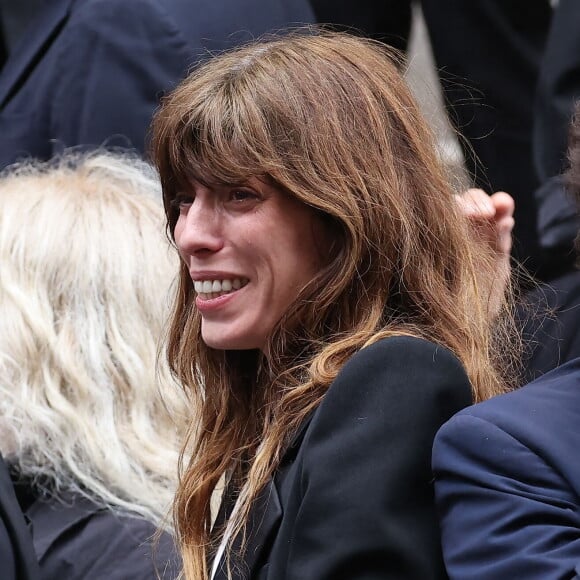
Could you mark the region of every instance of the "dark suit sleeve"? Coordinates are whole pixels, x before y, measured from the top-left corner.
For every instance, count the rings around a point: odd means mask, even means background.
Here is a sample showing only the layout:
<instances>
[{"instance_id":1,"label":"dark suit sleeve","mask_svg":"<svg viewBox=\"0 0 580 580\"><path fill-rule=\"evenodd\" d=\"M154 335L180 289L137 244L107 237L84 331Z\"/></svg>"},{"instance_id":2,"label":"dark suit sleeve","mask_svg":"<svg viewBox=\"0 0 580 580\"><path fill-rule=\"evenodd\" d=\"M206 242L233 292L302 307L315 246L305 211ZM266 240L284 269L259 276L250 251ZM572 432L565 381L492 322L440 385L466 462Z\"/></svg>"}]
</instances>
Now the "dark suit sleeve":
<instances>
[{"instance_id":1,"label":"dark suit sleeve","mask_svg":"<svg viewBox=\"0 0 580 580\"><path fill-rule=\"evenodd\" d=\"M147 133L152 117L162 95L172 89L179 80L184 77L194 56L185 39L159 2L148 0L94 0L78 7L73 13L62 35L61 52L56 61L54 95L50 123L50 136L54 141L54 149L76 145L102 145L132 147L144 152Z\"/></svg>"},{"instance_id":2,"label":"dark suit sleeve","mask_svg":"<svg viewBox=\"0 0 580 580\"><path fill-rule=\"evenodd\" d=\"M577 498L559 472L534 451L495 425L479 417L462 414L449 421L438 433L434 447L433 464L436 477L436 497L441 520L444 555L450 578L460 580L478 579L511 580L517 579L540 580L577 577L576 567L580 564L580 523Z\"/></svg>"},{"instance_id":3,"label":"dark suit sleeve","mask_svg":"<svg viewBox=\"0 0 580 580\"><path fill-rule=\"evenodd\" d=\"M4 580L35 580L41 578L29 531L26 526L24 517L19 506L8 471L2 459L0 457L0 577Z\"/></svg>"},{"instance_id":4,"label":"dark suit sleeve","mask_svg":"<svg viewBox=\"0 0 580 580\"><path fill-rule=\"evenodd\" d=\"M460 363L449 351L423 340L404 337L383 340L361 351L345 367L327 393L302 444L305 449L301 486L303 498L293 534L285 580L388 579L417 579L444 578L438 527L435 514L430 461L433 438L439 426L455 412L471 402L470 384Z\"/></svg>"}]
</instances>

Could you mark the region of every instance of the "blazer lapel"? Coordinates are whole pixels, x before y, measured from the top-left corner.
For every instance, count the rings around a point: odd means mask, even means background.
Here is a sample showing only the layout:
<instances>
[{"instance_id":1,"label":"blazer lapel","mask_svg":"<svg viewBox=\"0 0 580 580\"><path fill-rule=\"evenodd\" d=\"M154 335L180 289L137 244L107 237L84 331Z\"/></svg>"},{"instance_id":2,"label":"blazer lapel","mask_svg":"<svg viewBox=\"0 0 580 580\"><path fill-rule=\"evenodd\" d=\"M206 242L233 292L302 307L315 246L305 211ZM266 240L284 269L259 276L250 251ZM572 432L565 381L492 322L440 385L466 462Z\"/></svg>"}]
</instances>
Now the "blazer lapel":
<instances>
[{"instance_id":1,"label":"blazer lapel","mask_svg":"<svg viewBox=\"0 0 580 580\"><path fill-rule=\"evenodd\" d=\"M31 72L41 57L43 52L52 42L58 33L63 22L69 13L73 0L47 0L41 12L28 28L23 37L6 63L0 75L0 111L17 91L22 82Z\"/></svg>"},{"instance_id":2,"label":"blazer lapel","mask_svg":"<svg viewBox=\"0 0 580 580\"><path fill-rule=\"evenodd\" d=\"M245 567L249 572L249 577L251 578L267 556L279 527L283 513L278 493L273 479L270 479L255 501L249 516L248 527L248 543L244 556Z\"/></svg>"},{"instance_id":3,"label":"blazer lapel","mask_svg":"<svg viewBox=\"0 0 580 580\"><path fill-rule=\"evenodd\" d=\"M268 556L282 520L283 510L275 480L276 474L267 483L254 501L249 515L247 527L247 543L241 568L233 567L234 578L238 580L257 577L259 569L267 563ZM277 474L279 475L296 456L314 413L311 413L303 422L291 439L283 455ZM229 487L226 490L213 529L222 529L233 511L236 498ZM227 576L225 563L222 559L212 580L226 580ZM234 541L233 548L235 554L240 548L240 538ZM217 546L213 547L212 555L214 557Z\"/></svg>"},{"instance_id":4,"label":"blazer lapel","mask_svg":"<svg viewBox=\"0 0 580 580\"><path fill-rule=\"evenodd\" d=\"M253 578L258 568L262 565L277 531L282 517L282 509L278 493L274 482L271 478L255 500L249 516L247 527L247 541L242 566L233 566L233 575L234 579ZM223 556L212 580L225 580L227 576L225 559ZM221 525L232 511L233 507L226 499L226 506L222 509L214 525ZM232 548L234 553L240 552L240 537L234 540Z\"/></svg>"},{"instance_id":5,"label":"blazer lapel","mask_svg":"<svg viewBox=\"0 0 580 580\"><path fill-rule=\"evenodd\" d=\"M256 499L249 516L248 527L248 543L244 558L245 568L249 573L248 578L254 578L260 567L266 563L274 540L278 531L283 515L283 510L276 482L278 478L276 473L265 486ZM283 456L277 471L278 476L284 478L283 472L287 464L295 459L313 415L312 412L302 423L292 438Z\"/></svg>"}]
</instances>

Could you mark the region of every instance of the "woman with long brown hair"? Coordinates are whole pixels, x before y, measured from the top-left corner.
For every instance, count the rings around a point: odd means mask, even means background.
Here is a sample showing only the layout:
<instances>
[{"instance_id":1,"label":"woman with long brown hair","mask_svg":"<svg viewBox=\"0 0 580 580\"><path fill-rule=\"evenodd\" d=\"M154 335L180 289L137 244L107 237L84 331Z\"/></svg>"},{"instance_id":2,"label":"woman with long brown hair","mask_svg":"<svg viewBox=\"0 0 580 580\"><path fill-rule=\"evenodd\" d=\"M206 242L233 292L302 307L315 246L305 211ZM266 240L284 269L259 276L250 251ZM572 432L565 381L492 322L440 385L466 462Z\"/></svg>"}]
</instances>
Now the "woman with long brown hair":
<instances>
[{"instance_id":1,"label":"woman with long brown hair","mask_svg":"<svg viewBox=\"0 0 580 580\"><path fill-rule=\"evenodd\" d=\"M430 471L431 444L437 428L458 409L505 390L495 361L501 349L500 314L504 300L491 282L507 264L505 251L481 243L460 211L426 125L399 71L395 57L379 44L347 35L306 33L268 39L213 58L193 72L164 103L153 122L153 155L161 175L169 230L182 257L180 283L170 330L168 356L173 372L198 403L199 414L193 420L174 511L187 579L225 578L312 579L361 578L444 578ZM513 226L510 203L491 197L488 226L506 242ZM213 523L209 500L223 477L226 483L219 515Z\"/></svg>"}]
</instances>

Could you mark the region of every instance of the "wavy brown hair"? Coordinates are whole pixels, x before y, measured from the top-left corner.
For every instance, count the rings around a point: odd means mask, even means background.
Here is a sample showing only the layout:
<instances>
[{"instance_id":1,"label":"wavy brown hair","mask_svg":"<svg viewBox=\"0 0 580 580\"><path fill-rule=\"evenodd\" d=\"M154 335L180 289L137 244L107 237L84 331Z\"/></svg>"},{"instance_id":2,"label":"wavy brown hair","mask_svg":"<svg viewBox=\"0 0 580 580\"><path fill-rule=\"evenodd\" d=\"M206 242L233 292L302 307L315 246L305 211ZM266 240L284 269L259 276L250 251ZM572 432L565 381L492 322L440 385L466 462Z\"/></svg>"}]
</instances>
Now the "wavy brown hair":
<instances>
[{"instance_id":1,"label":"wavy brown hair","mask_svg":"<svg viewBox=\"0 0 580 580\"><path fill-rule=\"evenodd\" d=\"M323 214L334 241L326 265L296 299L271 333L265 353L254 351L217 351L206 346L200 336L200 317L194 305L194 292L186 265L182 263L179 293L174 309L168 353L169 362L178 379L199 401L200 416L193 418L187 453L192 459L183 468L174 508L175 522L181 544L186 578L207 579L207 557L211 550L210 496L220 478L226 471L239 490L238 509L227 525L228 554L235 559L230 540L242 532L253 500L275 470L291 435L319 403L347 360L365 346L387 336L403 334L425 338L450 348L462 361L472 382L476 402L506 390L504 378L497 371L498 334L488 310L494 254L476 241L460 212L428 127L397 68L397 55L378 43L343 34L306 31L264 40L218 56L199 67L166 99L153 122L152 151L161 176L169 230L172 234L178 215L170 202L180 190L191 188L192 179L237 185L256 175Z\"/></svg>"}]
</instances>

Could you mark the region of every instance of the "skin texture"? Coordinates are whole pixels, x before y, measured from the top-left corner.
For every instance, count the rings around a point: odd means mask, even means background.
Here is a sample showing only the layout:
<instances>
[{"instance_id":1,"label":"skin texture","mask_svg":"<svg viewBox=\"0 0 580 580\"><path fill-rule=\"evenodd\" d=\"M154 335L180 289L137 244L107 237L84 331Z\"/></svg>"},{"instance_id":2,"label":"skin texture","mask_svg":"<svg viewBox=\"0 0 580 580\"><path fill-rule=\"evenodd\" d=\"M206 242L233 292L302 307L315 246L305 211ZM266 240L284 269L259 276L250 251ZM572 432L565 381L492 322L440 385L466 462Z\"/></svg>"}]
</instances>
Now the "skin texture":
<instances>
[{"instance_id":1,"label":"skin texture","mask_svg":"<svg viewBox=\"0 0 580 580\"><path fill-rule=\"evenodd\" d=\"M305 285L309 283L321 267L320 244L316 234L321 228L318 217L312 209L277 189L254 178L243 186L220 185L208 187L195 181L190 191L175 198L180 211L175 230L175 240L181 256L189 269L192 280L240 279L248 282L242 288L224 296L208 300L197 295L196 304L202 316L202 338L208 346L218 349L262 349L269 333Z\"/></svg>"}]
</instances>

